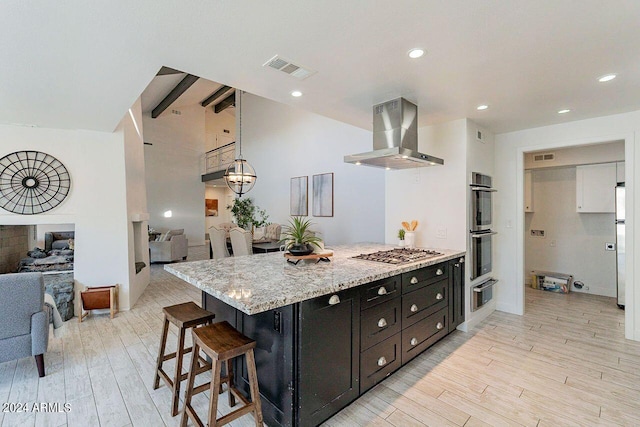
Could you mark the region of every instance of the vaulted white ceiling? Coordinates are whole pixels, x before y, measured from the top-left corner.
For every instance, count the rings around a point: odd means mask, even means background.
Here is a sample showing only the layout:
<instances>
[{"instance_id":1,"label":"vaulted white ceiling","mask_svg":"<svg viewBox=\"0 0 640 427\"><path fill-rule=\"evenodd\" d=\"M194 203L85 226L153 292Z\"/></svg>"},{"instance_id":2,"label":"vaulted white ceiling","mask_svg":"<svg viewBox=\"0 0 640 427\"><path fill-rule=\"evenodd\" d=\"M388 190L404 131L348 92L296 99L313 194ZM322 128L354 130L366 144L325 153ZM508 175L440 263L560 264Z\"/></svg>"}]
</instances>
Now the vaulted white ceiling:
<instances>
[{"instance_id":1,"label":"vaulted white ceiling","mask_svg":"<svg viewBox=\"0 0 640 427\"><path fill-rule=\"evenodd\" d=\"M421 126L468 117L496 133L640 109L640 0L535 0L416 0L412 1L344 0L301 1L297 0L248 1L215 0L179 2L163 0L58 1L40 0L7 0L0 3L0 122L59 128L75 128L111 131L163 65L365 128L371 128L371 105L402 95L419 106ZM261 66L275 53L318 72L303 81ZM417 60L408 59L407 51L415 46L425 48L428 54ZM596 82L599 75L616 72L619 78L604 84ZM289 96L292 89L305 93L300 99ZM562 107L573 110L564 116L556 113ZM489 104L486 111L476 111L477 104Z\"/></svg>"}]
</instances>

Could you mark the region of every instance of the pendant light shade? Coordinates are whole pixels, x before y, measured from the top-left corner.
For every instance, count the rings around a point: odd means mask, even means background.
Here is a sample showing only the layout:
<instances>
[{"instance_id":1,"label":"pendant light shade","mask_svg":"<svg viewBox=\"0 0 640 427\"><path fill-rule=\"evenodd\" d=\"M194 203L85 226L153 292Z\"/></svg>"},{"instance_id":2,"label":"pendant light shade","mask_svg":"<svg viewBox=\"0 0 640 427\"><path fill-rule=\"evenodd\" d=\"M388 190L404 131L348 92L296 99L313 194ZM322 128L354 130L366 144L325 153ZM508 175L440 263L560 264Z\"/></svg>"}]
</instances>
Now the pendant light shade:
<instances>
[{"instance_id":1,"label":"pendant light shade","mask_svg":"<svg viewBox=\"0 0 640 427\"><path fill-rule=\"evenodd\" d=\"M255 184L257 177L254 169L242 156L242 142L241 138L242 132L242 90L239 93L239 105L238 118L239 122L238 131L239 156L227 168L224 175L224 180L229 188L240 197L252 189Z\"/></svg>"},{"instance_id":2,"label":"pendant light shade","mask_svg":"<svg viewBox=\"0 0 640 427\"><path fill-rule=\"evenodd\" d=\"M224 178L227 185L232 191L240 196L240 197L252 189L255 183L257 177L254 168L245 160L241 157L237 158L228 167L224 175Z\"/></svg>"}]
</instances>

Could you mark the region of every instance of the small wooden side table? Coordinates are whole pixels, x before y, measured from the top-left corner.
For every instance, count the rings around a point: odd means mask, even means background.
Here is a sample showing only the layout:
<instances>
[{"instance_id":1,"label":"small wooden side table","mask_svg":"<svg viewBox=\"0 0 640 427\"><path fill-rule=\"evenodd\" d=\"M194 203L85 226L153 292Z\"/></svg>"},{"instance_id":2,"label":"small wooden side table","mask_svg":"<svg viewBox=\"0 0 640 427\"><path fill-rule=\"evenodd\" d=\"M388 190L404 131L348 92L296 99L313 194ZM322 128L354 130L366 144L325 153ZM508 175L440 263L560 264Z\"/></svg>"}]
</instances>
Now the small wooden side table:
<instances>
[{"instance_id":1,"label":"small wooden side table","mask_svg":"<svg viewBox=\"0 0 640 427\"><path fill-rule=\"evenodd\" d=\"M87 288L84 292L81 292L81 311L78 317L80 323L92 310L99 309L110 309L110 317L112 320L117 312L117 293L118 285L110 285L108 286Z\"/></svg>"}]
</instances>

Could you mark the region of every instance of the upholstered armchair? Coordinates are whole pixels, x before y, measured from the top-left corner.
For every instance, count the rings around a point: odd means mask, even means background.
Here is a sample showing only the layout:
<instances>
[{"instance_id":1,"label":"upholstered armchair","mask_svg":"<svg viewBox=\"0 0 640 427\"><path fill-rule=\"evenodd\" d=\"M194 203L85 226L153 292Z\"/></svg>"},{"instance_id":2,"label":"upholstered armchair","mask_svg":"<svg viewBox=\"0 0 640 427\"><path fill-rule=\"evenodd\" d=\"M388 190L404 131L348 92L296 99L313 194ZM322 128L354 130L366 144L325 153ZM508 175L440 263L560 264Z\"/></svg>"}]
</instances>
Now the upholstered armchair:
<instances>
[{"instance_id":1,"label":"upholstered armchair","mask_svg":"<svg viewBox=\"0 0 640 427\"><path fill-rule=\"evenodd\" d=\"M276 223L272 223L268 225L267 225L265 229L265 239L271 241L276 241L276 242L280 240L281 230L281 225Z\"/></svg>"},{"instance_id":2,"label":"upholstered armchair","mask_svg":"<svg viewBox=\"0 0 640 427\"><path fill-rule=\"evenodd\" d=\"M171 230L161 236L159 241L153 241L149 242L150 256L150 262L170 262L187 259L188 250L188 240L184 233L184 229L180 229L176 230Z\"/></svg>"},{"instance_id":3,"label":"upholstered armchair","mask_svg":"<svg viewBox=\"0 0 640 427\"><path fill-rule=\"evenodd\" d=\"M17 273L0 275L0 363L34 355L40 377L45 376L44 355L48 348L49 325L49 309L44 303L44 293L45 289L42 273Z\"/></svg>"}]
</instances>

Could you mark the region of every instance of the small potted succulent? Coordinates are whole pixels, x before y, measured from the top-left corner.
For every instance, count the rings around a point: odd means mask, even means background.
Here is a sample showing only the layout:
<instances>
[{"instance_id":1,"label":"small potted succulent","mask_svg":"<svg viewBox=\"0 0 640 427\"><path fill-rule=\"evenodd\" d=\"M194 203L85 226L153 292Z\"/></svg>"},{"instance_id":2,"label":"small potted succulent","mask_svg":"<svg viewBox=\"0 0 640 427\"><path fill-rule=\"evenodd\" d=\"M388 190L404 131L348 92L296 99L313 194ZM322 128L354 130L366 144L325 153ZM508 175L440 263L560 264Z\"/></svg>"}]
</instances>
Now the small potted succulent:
<instances>
[{"instance_id":1,"label":"small potted succulent","mask_svg":"<svg viewBox=\"0 0 640 427\"><path fill-rule=\"evenodd\" d=\"M301 216L293 216L287 225L283 226L280 243L285 245L285 250L290 252L292 255L299 256L307 255L313 252L314 248L313 246L320 247L318 243L322 240L314 234L310 229L312 224L311 221Z\"/></svg>"},{"instance_id":2,"label":"small potted succulent","mask_svg":"<svg viewBox=\"0 0 640 427\"><path fill-rule=\"evenodd\" d=\"M399 229L398 232L398 246L403 247L405 246L405 230L403 229Z\"/></svg>"}]
</instances>

